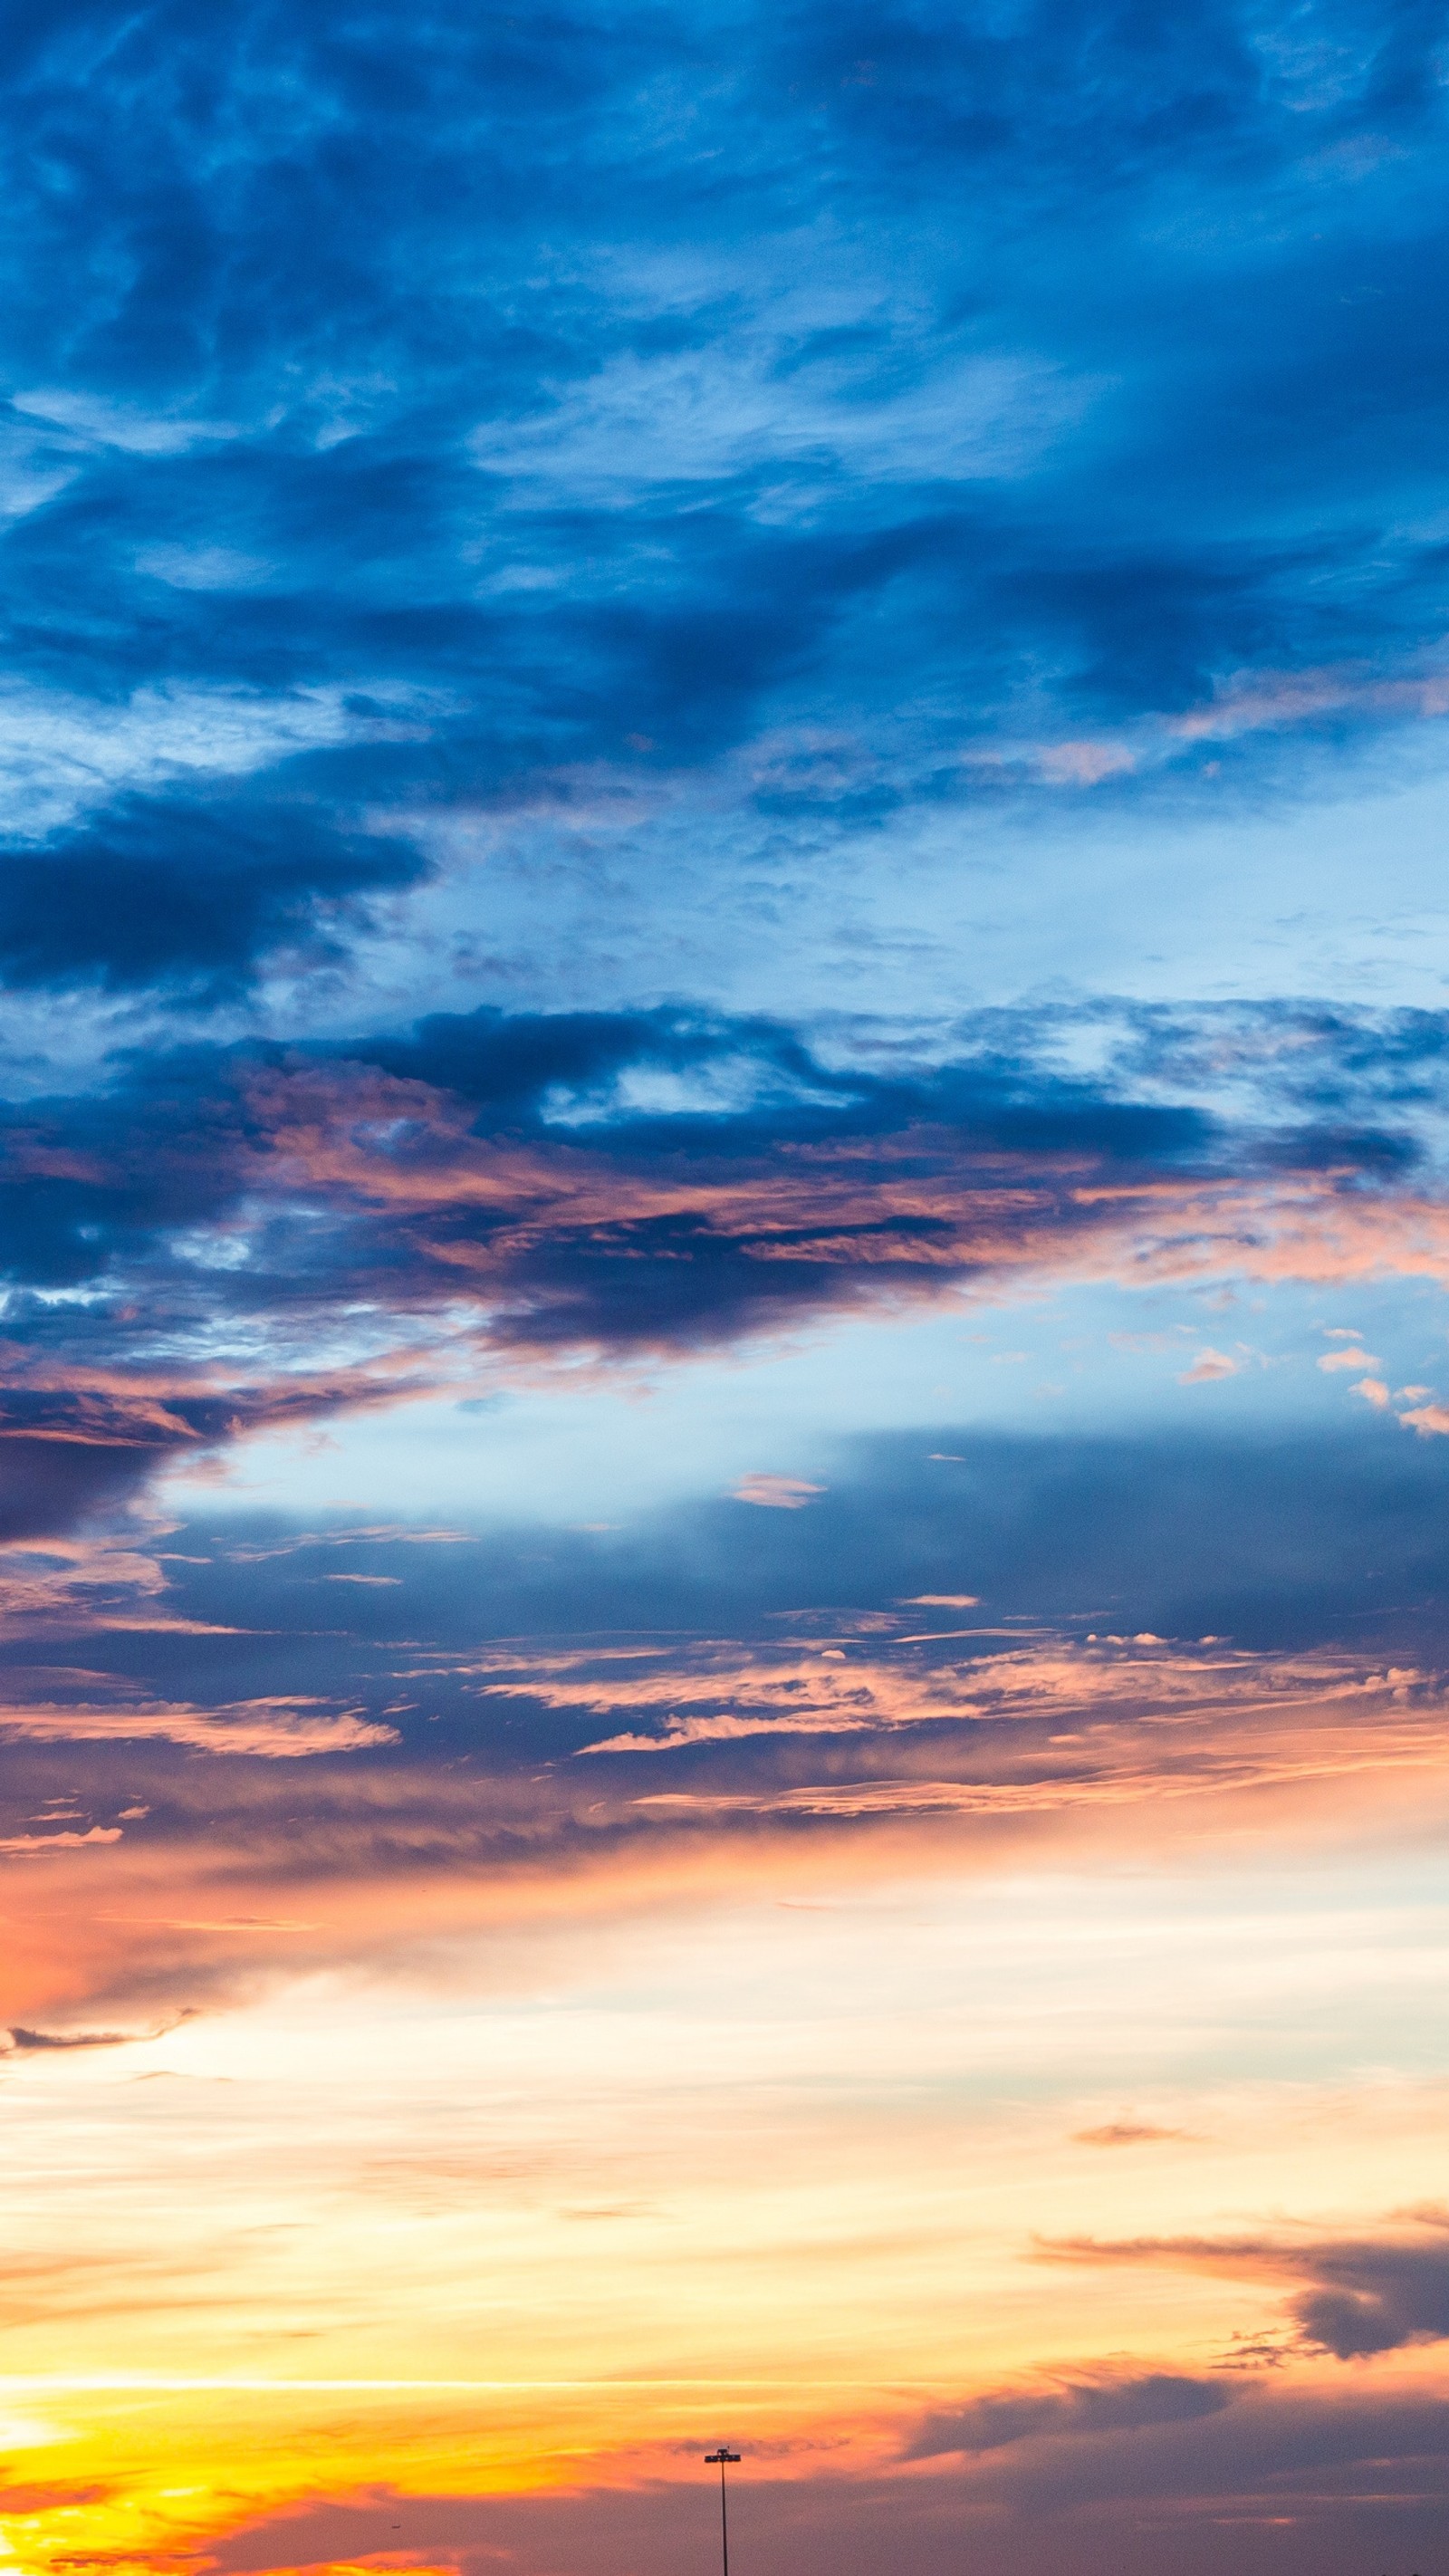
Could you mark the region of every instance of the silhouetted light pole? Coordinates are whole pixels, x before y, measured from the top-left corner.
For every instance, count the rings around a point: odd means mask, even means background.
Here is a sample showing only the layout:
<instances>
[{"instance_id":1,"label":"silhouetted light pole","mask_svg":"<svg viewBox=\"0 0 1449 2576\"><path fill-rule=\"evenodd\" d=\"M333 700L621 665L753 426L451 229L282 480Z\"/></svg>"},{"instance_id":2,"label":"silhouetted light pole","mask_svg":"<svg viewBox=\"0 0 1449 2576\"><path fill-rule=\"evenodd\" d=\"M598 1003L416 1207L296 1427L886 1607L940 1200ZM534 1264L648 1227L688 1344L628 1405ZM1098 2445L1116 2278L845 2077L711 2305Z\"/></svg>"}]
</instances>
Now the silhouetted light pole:
<instances>
[{"instance_id":1,"label":"silhouetted light pole","mask_svg":"<svg viewBox=\"0 0 1449 2576\"><path fill-rule=\"evenodd\" d=\"M718 2465L720 2469L723 2576L728 2576L728 2551L726 2485L726 2464L738 2464L740 2456L722 2444L714 2454L706 2455L706 2465Z\"/></svg>"}]
</instances>

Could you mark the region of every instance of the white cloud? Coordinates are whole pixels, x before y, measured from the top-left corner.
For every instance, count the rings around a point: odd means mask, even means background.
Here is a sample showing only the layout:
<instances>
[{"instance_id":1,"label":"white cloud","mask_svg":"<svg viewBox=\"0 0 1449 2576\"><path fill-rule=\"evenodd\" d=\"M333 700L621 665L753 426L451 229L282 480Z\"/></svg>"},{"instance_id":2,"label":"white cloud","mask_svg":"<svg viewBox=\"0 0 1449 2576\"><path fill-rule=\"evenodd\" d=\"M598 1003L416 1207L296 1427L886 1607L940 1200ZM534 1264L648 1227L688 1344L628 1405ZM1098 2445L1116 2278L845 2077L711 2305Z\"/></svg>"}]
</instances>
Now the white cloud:
<instances>
[{"instance_id":1,"label":"white cloud","mask_svg":"<svg viewBox=\"0 0 1449 2576\"><path fill-rule=\"evenodd\" d=\"M340 689L315 689L277 697L206 688L144 688L117 705L0 681L0 791L11 832L38 839L125 791L163 787L189 776L246 775L302 751L338 745L370 729L346 711Z\"/></svg>"},{"instance_id":2,"label":"white cloud","mask_svg":"<svg viewBox=\"0 0 1449 2576\"><path fill-rule=\"evenodd\" d=\"M470 442L475 460L483 469L601 496L651 483L710 481L763 468L841 470L886 481L997 479L1027 471L1054 436L1077 420L1094 391L1030 355L971 356L903 389L879 390L847 362L792 366L793 333L770 325L736 335L730 349L621 356L580 387L569 387L554 410L520 421L481 424Z\"/></svg>"},{"instance_id":3,"label":"white cloud","mask_svg":"<svg viewBox=\"0 0 1449 2576\"><path fill-rule=\"evenodd\" d=\"M100 396L59 388L36 388L11 396L13 410L64 430L87 443L147 456L183 454L193 445L232 439L240 434L235 424L152 414L110 403Z\"/></svg>"},{"instance_id":4,"label":"white cloud","mask_svg":"<svg viewBox=\"0 0 1449 2576\"><path fill-rule=\"evenodd\" d=\"M57 494L81 469L81 460L58 450L54 441L11 422L0 422L0 515L11 519L23 517Z\"/></svg>"},{"instance_id":5,"label":"white cloud","mask_svg":"<svg viewBox=\"0 0 1449 2576\"><path fill-rule=\"evenodd\" d=\"M161 543L139 550L134 559L137 570L174 588L205 592L256 587L267 578L271 567L264 561L220 545L201 546Z\"/></svg>"}]
</instances>

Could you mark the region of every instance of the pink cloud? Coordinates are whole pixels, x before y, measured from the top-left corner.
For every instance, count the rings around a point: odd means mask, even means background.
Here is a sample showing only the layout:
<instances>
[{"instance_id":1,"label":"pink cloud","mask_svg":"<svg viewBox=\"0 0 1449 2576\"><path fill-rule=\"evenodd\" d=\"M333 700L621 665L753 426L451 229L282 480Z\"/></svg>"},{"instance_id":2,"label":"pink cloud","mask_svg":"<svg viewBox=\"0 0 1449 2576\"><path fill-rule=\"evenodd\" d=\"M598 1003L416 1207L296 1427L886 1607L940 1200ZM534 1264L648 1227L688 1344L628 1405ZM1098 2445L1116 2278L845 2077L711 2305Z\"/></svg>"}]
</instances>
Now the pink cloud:
<instances>
[{"instance_id":1,"label":"pink cloud","mask_svg":"<svg viewBox=\"0 0 1449 2576\"><path fill-rule=\"evenodd\" d=\"M426 1085L354 1067L306 1068L254 1076L245 1175L258 1223L301 1193L325 1221L357 1227L360 1270L348 1271L347 1332L376 1344L333 1369L301 1370L287 1317L275 1318L276 1354L244 1382L214 1357L127 1372L12 1354L13 1385L56 1397L53 1413L0 1426L4 1436L198 1457L217 1441L327 1413L474 1388L478 1366L539 1369L563 1346L606 1348L627 1302L559 1306L549 1287L561 1250L586 1242L591 1260L637 1276L639 1230L680 1221L710 1244L734 1246L740 1295L717 1329L769 1329L783 1310L941 1297L968 1280L1026 1272L1147 1284L1240 1276L1339 1284L1397 1273L1449 1280L1449 1207L1434 1199L1345 1187L1333 1169L1246 1182L1104 1177L1090 1154L1018 1159L965 1145L959 1130L922 1123L870 1141L812 1140L729 1165L686 1153L636 1169L575 1139L479 1138L466 1105ZM387 1279L363 1312L354 1289L371 1284L368 1225L380 1227ZM1186 1382L1231 1374L1243 1363L1205 1350ZM1374 1365L1359 1345L1324 1355L1328 1368ZM318 1308L311 1303L297 1332L315 1336ZM486 1225L458 1226L468 1211L486 1213ZM771 1265L795 1274L775 1292ZM400 1232L407 1259L391 1257Z\"/></svg>"},{"instance_id":2,"label":"pink cloud","mask_svg":"<svg viewBox=\"0 0 1449 2576\"><path fill-rule=\"evenodd\" d=\"M1185 745L1231 741L1259 732L1289 730L1336 715L1390 723L1435 720L1449 713L1449 675L1433 672L1381 678L1354 666L1323 666L1295 672L1269 669L1236 673L1223 681L1206 702L1179 715L1150 714L1128 734L1071 739L1022 749L1013 756L1048 784L1091 787L1109 777L1164 765ZM995 755L993 765L1009 765Z\"/></svg>"},{"instance_id":3,"label":"pink cloud","mask_svg":"<svg viewBox=\"0 0 1449 2576\"><path fill-rule=\"evenodd\" d=\"M135 1742L155 1740L222 1755L281 1758L355 1751L398 1742L396 1729L364 1718L356 1711L329 1712L316 1700L268 1697L205 1708L187 1705L0 1707L0 1737L12 1740L76 1742Z\"/></svg>"},{"instance_id":4,"label":"pink cloud","mask_svg":"<svg viewBox=\"0 0 1449 2576\"><path fill-rule=\"evenodd\" d=\"M718 1642L601 1653L583 1648L536 1655L501 1649L477 1665L485 1696L528 1697L547 1707L635 1721L585 1748L585 1755L670 1751L703 1743L731 1744L752 1736L892 1735L950 1720L965 1726L1009 1722L1020 1732L1019 1755L1000 1745L990 1758L997 1776L947 1784L916 1782L904 1802L964 1807L1056 1803L1085 1795L1103 1761L1118 1781L1131 1777L1134 1795L1162 1795L1189 1743L1175 1732L1188 1719L1212 1737L1211 1774L1219 1783L1226 1738L1242 1726L1241 1756L1253 1771L1268 1754L1274 1726L1325 1728L1331 1712L1343 1710L1353 1762L1370 1757L1369 1741L1352 1710L1377 1703L1381 1715L1414 1710L1411 1733L1428 1724L1437 1739L1446 1717L1438 1681L1426 1672L1340 1656L1271 1657L1227 1648L1180 1648L1154 1636L1098 1639L1082 1646L1054 1636L966 1661L918 1650L947 1644L945 1638L875 1635L781 1648ZM1090 1735L1066 1738L1046 1780L1017 1778L1018 1760L1035 1775L1042 1755L1041 1727L1059 1748L1061 1726L1091 1719ZM899 1781L868 1783L868 1804L894 1805ZM824 1787L797 1792L808 1803L836 1793ZM1380 1757L1388 1735L1380 1728L1371 1758ZM1305 1759L1301 1741L1290 1758L1296 1772ZM1156 1724L1174 1731L1159 1739L1143 1732ZM855 1812L860 1784L843 1793Z\"/></svg>"},{"instance_id":5,"label":"pink cloud","mask_svg":"<svg viewBox=\"0 0 1449 2576\"><path fill-rule=\"evenodd\" d=\"M1449 1407L1436 1403L1430 1403L1402 1413L1398 1419L1422 1436L1437 1435L1449 1435Z\"/></svg>"},{"instance_id":6,"label":"pink cloud","mask_svg":"<svg viewBox=\"0 0 1449 2576\"><path fill-rule=\"evenodd\" d=\"M99 1726L128 1738L126 1790L164 1794L165 1831L26 1817L13 1858L42 1860L54 1904L16 1911L8 1929L6 2022L40 2023L50 2015L191 2004L293 1973L300 1940L309 1970L488 1924L615 1915L672 1889L754 1884L775 1830L788 1836L789 1873L839 1871L842 1836L856 1839L852 1869L899 1871L903 1838L921 1867L1009 1867L1028 1848L1149 1850L1157 1863L1175 1837L1244 1831L1243 1801L1271 1802L1276 1831L1317 1834L1325 1817L1422 1816L1446 1779L1449 1701L1437 1674L1349 1653L1279 1655L1127 1637L1086 1644L1048 1633L976 1657L948 1640L907 1643L900 1614L865 1633L847 1620L806 1641L652 1638L614 1647L500 1642L451 1671L476 1678L484 1699L525 1700L594 1720L592 1753L537 1776L457 1769L443 1777L404 1755L382 1767L324 1764L306 1780L304 1835L299 1838L295 1766L255 1761L221 1815L215 1764L167 1759L137 1738L132 1712L95 1710ZM299 1750L296 1728L327 1713L307 1704L258 1702L215 1711L152 1711L185 1749L271 1753ZM75 1713L17 1710L5 1722L63 1737Z\"/></svg>"},{"instance_id":7,"label":"pink cloud","mask_svg":"<svg viewBox=\"0 0 1449 2576\"><path fill-rule=\"evenodd\" d=\"M1129 772L1138 766L1138 756L1124 741L1107 738L1067 740L1043 749L1038 758L1038 774L1048 782L1087 786L1095 785L1108 776Z\"/></svg>"},{"instance_id":8,"label":"pink cloud","mask_svg":"<svg viewBox=\"0 0 1449 2576\"><path fill-rule=\"evenodd\" d=\"M733 1499L758 1506L792 1510L804 1507L828 1488L803 1479L768 1473L746 1474L733 1490Z\"/></svg>"},{"instance_id":9,"label":"pink cloud","mask_svg":"<svg viewBox=\"0 0 1449 2576\"><path fill-rule=\"evenodd\" d=\"M1190 1384L1216 1381L1239 1373L1242 1363L1236 1359L1209 1346L1199 1353L1189 1369L1179 1374L1179 1383Z\"/></svg>"}]
</instances>

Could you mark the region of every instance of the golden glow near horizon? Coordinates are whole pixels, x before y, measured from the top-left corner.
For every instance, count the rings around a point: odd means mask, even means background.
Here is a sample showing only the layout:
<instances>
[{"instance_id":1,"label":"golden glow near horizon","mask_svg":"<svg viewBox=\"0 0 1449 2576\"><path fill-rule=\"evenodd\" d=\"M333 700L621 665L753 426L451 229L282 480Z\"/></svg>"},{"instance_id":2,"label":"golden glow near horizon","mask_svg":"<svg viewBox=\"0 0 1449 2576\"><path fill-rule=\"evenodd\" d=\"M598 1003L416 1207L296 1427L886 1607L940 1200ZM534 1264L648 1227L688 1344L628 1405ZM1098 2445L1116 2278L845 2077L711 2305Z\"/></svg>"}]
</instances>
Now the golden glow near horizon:
<instances>
[{"instance_id":1,"label":"golden glow near horizon","mask_svg":"<svg viewBox=\"0 0 1449 2576\"><path fill-rule=\"evenodd\" d=\"M922 2420L995 2392L1234 2369L1248 2349L1326 2387L1342 2366L1294 2349L1295 2249L1437 2201L1449 2088L1432 2052L1412 2069L1423 2001L1443 1991L1449 1920L1429 1840L1416 1864L1341 1802L1265 1850L1253 1792L1237 1791L1166 1866L1136 1838L983 1859L928 1833L859 1871L849 1850L716 1852L712 1883L661 1888L605 1874L558 1916L529 1903L480 1930L434 1886L371 1954L354 1918L316 1957L147 2039L13 2055L3 2073L11 2263L0 2397L13 2565L161 2564L319 2495L484 2496L677 2478L724 2420L766 2480L827 2465L844 2436L851 2474L894 2473ZM1423 2367L1391 2353L1373 2369L1396 2387Z\"/></svg>"}]
</instances>

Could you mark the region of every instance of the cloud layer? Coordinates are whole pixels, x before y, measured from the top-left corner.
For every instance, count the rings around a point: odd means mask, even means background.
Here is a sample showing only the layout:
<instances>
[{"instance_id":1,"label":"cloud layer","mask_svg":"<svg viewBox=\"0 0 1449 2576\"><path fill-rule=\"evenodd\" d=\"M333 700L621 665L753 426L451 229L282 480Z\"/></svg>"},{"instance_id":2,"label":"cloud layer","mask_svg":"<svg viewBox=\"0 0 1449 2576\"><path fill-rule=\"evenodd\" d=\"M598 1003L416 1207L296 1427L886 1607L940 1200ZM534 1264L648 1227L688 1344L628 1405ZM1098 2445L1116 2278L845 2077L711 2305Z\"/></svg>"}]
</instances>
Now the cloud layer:
<instances>
[{"instance_id":1,"label":"cloud layer","mask_svg":"<svg viewBox=\"0 0 1449 2576\"><path fill-rule=\"evenodd\" d=\"M729 827L716 866L773 865L782 833L807 877L838 843L998 802L1150 796L1165 777L1211 797L1354 740L1433 730L1444 716L1442 560L1434 525L1444 116L1434 28L1417 10L1217 8L1188 31L1038 8L1012 27L920 6L656 13L628 31L586 7L480 31L432 10L286 26L254 0L230 0L199 35L165 6L119 33L79 6L18 40L4 110L19 137L6 332L12 816L0 959L11 982L220 997L272 967L335 961L388 897L442 867L457 816L546 869L595 830Z\"/></svg>"},{"instance_id":2,"label":"cloud layer","mask_svg":"<svg viewBox=\"0 0 1449 2576\"><path fill-rule=\"evenodd\" d=\"M8 1266L5 1511L12 1534L61 1529L178 1453L202 1453L248 1432L444 1391L460 1398L569 1354L679 1356L844 1310L893 1312L956 1295L1076 1279L1147 1289L1237 1282L1326 1286L1446 1276L1449 1234L1439 1173L1439 1024L1306 1024L1285 1082L1268 1025L1231 1017L1217 1034L1250 1101L1236 1109L1192 1095L1210 1029L1140 1023L1118 1038L1113 1063L1088 1079L1052 1064L1053 1027L980 1030L975 1046L942 1064L884 1069L825 1058L788 1027L669 1013L503 1017L486 1009L340 1047L192 1046L123 1063L102 1090L17 1101L3 1137ZM1364 1376L1354 1390L1426 1436L1438 1429L1435 1389ZM1180 1374L1185 1385L1237 1374L1243 1361L1211 1346ZM1319 1365L1356 1369L1369 1354L1335 1344Z\"/></svg>"}]
</instances>

